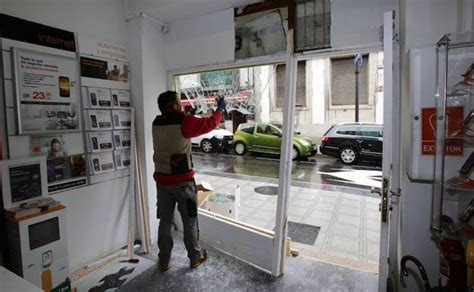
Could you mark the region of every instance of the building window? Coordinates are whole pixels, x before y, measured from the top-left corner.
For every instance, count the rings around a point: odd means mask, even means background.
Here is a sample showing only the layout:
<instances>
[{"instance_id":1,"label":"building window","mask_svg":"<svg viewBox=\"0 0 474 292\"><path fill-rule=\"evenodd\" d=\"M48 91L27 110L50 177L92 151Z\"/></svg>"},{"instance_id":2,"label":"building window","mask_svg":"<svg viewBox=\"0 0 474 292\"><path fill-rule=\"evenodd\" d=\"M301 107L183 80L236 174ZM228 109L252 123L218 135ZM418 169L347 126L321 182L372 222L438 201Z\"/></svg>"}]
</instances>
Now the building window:
<instances>
[{"instance_id":1,"label":"building window","mask_svg":"<svg viewBox=\"0 0 474 292\"><path fill-rule=\"evenodd\" d=\"M306 61L299 61L297 69L297 79L296 102L296 107L306 107ZM281 64L276 66L276 107L280 108L284 107L285 101L285 74L286 64Z\"/></svg>"},{"instance_id":2,"label":"building window","mask_svg":"<svg viewBox=\"0 0 474 292\"><path fill-rule=\"evenodd\" d=\"M354 58L353 56L345 58L337 58L331 59L331 104L334 106L340 106L355 105L355 69ZM359 105L367 105L369 100L368 95L368 54L363 57L363 63L360 69L359 78Z\"/></svg>"}]
</instances>

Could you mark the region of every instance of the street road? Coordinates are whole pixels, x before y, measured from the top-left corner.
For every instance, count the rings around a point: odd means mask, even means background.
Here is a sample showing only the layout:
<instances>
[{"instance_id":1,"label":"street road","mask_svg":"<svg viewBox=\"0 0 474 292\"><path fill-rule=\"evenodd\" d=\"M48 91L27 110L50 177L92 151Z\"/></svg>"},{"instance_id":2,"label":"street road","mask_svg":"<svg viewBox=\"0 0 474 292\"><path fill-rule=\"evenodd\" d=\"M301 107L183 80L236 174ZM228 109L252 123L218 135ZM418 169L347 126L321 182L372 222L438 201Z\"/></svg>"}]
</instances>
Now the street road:
<instances>
[{"instance_id":1,"label":"street road","mask_svg":"<svg viewBox=\"0 0 474 292\"><path fill-rule=\"evenodd\" d=\"M374 164L365 164L353 166L347 166L338 161L334 158L323 155L317 155L306 161L295 161L293 164L292 179L301 182L347 186L368 189L373 186L380 187L381 181L381 169L380 165ZM205 154L201 152L194 152L193 157L194 169L219 173L220 172L244 175L256 176L270 178L278 178L279 174L279 161L278 157L262 157L251 155L240 156L229 154Z\"/></svg>"}]
</instances>

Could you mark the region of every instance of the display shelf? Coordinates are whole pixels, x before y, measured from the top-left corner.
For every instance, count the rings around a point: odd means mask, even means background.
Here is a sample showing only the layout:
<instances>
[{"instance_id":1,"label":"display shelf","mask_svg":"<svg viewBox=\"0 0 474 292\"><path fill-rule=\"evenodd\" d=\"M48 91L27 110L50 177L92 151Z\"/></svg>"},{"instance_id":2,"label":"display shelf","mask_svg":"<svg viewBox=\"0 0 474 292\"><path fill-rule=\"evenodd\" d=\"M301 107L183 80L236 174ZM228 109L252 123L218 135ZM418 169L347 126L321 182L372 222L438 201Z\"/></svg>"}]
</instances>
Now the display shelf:
<instances>
[{"instance_id":1,"label":"display shelf","mask_svg":"<svg viewBox=\"0 0 474 292\"><path fill-rule=\"evenodd\" d=\"M431 232L433 240L439 244L441 260L446 252L446 246L455 246L460 250L466 250L468 243L474 239L474 180L473 176L474 164L474 134L474 115L474 32L458 34L447 34L437 43L437 76L436 91L433 97L436 101L436 121L430 124L434 129L436 138L434 166L434 179ZM445 278L440 274L440 285L447 285ZM451 243L444 242L444 248L442 240L451 239ZM439 264L443 265L447 261L442 259ZM440 270L445 270L446 266L441 266Z\"/></svg>"},{"instance_id":2,"label":"display shelf","mask_svg":"<svg viewBox=\"0 0 474 292\"><path fill-rule=\"evenodd\" d=\"M474 188L468 188L445 185L445 188L448 194L448 195L443 197L444 200L456 201L460 200L458 196L455 195L466 196L470 196L474 195Z\"/></svg>"},{"instance_id":3,"label":"display shelf","mask_svg":"<svg viewBox=\"0 0 474 292\"><path fill-rule=\"evenodd\" d=\"M445 140L456 141L463 141L464 145L466 146L470 146L474 147L474 137L465 137L467 136L461 137L455 136L451 136L447 135L449 136L445 136Z\"/></svg>"}]
</instances>

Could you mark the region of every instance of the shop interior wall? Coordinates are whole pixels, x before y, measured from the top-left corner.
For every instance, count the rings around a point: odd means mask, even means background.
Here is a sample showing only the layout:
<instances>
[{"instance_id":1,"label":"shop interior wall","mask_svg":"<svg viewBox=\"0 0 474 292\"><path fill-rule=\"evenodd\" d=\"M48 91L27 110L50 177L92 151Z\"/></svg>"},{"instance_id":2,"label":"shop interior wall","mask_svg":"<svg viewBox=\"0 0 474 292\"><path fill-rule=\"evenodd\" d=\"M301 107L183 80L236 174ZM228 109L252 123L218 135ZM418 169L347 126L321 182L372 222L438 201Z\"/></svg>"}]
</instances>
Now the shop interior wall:
<instances>
[{"instance_id":1,"label":"shop interior wall","mask_svg":"<svg viewBox=\"0 0 474 292\"><path fill-rule=\"evenodd\" d=\"M234 61L234 45L235 41L234 20L234 12L232 8L222 11L191 19L187 19L171 22L167 42L167 52L166 56L168 69L172 70L219 63L230 62Z\"/></svg>"},{"instance_id":2,"label":"shop interior wall","mask_svg":"<svg viewBox=\"0 0 474 292\"><path fill-rule=\"evenodd\" d=\"M421 261L427 270L432 285L436 285L439 270L438 251L430 237L429 227L431 219L432 185L428 183L418 183L411 181L407 175L410 162L407 155L411 150L410 143L411 127L410 90L409 86L410 82L409 57L408 52L410 48L433 46L445 33L456 32L457 22L457 8L456 1L444 0L400 0L401 20L401 37L400 41L401 65L402 131L401 146L403 150L404 164L402 168L402 197L401 204L402 208L399 242L401 250L401 255L413 255ZM403 291L412 291L416 286L412 276L407 281L407 288Z\"/></svg>"},{"instance_id":3,"label":"shop interior wall","mask_svg":"<svg viewBox=\"0 0 474 292\"><path fill-rule=\"evenodd\" d=\"M159 114L157 102L157 98L160 93L168 89L165 52L166 48L166 35L161 32L161 24L148 17L136 17L128 22L129 51L142 52L132 56L130 60L131 64L131 74L134 78L131 85L137 112L137 136L142 164L144 184L148 197L150 220L150 228L152 241L157 239L158 221L156 218L156 186L152 176L154 171L153 154L152 125L155 116Z\"/></svg>"},{"instance_id":4,"label":"shop interior wall","mask_svg":"<svg viewBox=\"0 0 474 292\"><path fill-rule=\"evenodd\" d=\"M128 184L128 177L127 177L68 191L54 195L55 199L59 200L67 206L67 222L70 270L73 271L92 261L110 253L126 244L128 220L128 202L126 191ZM126 29L120 0L90 1L77 1L67 0L59 1L47 0L43 1L27 0L2 0L1 12L14 16L82 34L95 39L126 46Z\"/></svg>"},{"instance_id":5,"label":"shop interior wall","mask_svg":"<svg viewBox=\"0 0 474 292\"><path fill-rule=\"evenodd\" d=\"M43 0L39 1L33 0L3 0L3 6L1 12L6 14L36 22L60 28L85 35L93 39L102 40L119 45L126 46L126 29L124 21L124 12L122 4L122 0L106 0L96 1L88 0L84 1L70 0Z\"/></svg>"}]
</instances>

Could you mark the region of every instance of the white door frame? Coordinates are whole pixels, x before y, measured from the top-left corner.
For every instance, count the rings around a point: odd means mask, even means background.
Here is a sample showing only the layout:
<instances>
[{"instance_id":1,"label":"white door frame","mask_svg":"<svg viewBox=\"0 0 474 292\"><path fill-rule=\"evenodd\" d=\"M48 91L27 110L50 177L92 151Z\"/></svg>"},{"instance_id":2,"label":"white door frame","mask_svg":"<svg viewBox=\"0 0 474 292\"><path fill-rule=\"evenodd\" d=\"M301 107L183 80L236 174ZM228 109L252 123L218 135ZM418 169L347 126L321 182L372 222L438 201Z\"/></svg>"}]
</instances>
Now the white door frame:
<instances>
[{"instance_id":1,"label":"white door frame","mask_svg":"<svg viewBox=\"0 0 474 292\"><path fill-rule=\"evenodd\" d=\"M379 291L387 291L387 279L393 279L392 283L396 285L398 277L399 253L398 235L399 223L399 201L400 189L401 149L400 140L401 136L400 127L401 122L400 117L400 113L401 103L399 91L400 78L399 71L399 52L396 28L396 15L394 11L384 13L384 115L382 181L381 192L383 209L385 198L385 205L387 214L386 221L381 220L380 248L379 269Z\"/></svg>"},{"instance_id":2,"label":"white door frame","mask_svg":"<svg viewBox=\"0 0 474 292\"><path fill-rule=\"evenodd\" d=\"M275 234L273 250L272 273L275 276L279 276L284 273L284 260L286 252L286 244L288 221L287 215L288 207L288 200L291 190L291 182L292 160L291 153L293 146L292 138L294 134L295 124L296 89L297 75L297 59L295 55L292 51L292 32L288 33L288 48L285 76L285 100L283 112L283 131L280 162L279 169L279 181Z\"/></svg>"},{"instance_id":3,"label":"white door frame","mask_svg":"<svg viewBox=\"0 0 474 292\"><path fill-rule=\"evenodd\" d=\"M276 225L275 231L266 230L204 210L198 208L198 215L200 234L201 239L216 248L240 259L266 272L270 273L274 276L280 276L283 272L283 262L285 254L286 242L286 221L279 220L282 216L286 217L287 195L289 193L291 181L291 152L285 152L280 163L280 167L283 165L283 161L289 161L284 168L290 175L280 176L280 185L285 185L287 189L284 194L279 196L278 203ZM274 57L256 58L256 60L250 60L238 62L218 64L171 71L168 72L169 80L169 88L174 88L174 78L176 75L193 74L205 71L210 71L255 66L260 66L286 62L281 56ZM287 106L284 110L285 117L292 114L292 118L287 118L284 120L294 120L296 87L296 63L294 55L291 53L290 57L293 61L294 67L294 71L287 70L286 74L292 76L294 83L294 91L291 99L293 103L292 107ZM290 145L291 151L294 128L294 123L289 123L291 129L284 134L282 138L282 144L285 145L285 138ZM182 230L181 220L177 220L178 229ZM288 85L285 91L288 95ZM281 210L285 210L284 215Z\"/></svg>"}]
</instances>

